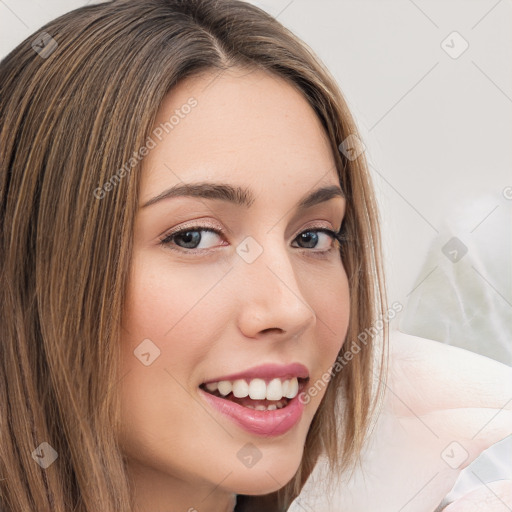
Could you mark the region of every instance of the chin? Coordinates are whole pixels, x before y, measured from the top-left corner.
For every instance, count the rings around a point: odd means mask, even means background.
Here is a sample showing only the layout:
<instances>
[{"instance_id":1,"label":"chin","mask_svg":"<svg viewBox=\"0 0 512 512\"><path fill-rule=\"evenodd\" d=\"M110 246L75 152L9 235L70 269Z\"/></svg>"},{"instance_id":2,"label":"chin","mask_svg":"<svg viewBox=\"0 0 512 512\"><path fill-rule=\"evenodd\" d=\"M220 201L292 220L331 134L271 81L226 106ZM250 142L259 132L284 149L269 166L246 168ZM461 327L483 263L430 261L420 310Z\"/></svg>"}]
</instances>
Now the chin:
<instances>
[{"instance_id":1,"label":"chin","mask_svg":"<svg viewBox=\"0 0 512 512\"><path fill-rule=\"evenodd\" d=\"M229 484L234 493L248 495L263 495L272 493L284 487L295 475L300 465L303 451L303 445L301 445L291 452L290 448L285 449L265 450L262 454L261 459L252 466L247 468L241 467L231 475Z\"/></svg>"}]
</instances>

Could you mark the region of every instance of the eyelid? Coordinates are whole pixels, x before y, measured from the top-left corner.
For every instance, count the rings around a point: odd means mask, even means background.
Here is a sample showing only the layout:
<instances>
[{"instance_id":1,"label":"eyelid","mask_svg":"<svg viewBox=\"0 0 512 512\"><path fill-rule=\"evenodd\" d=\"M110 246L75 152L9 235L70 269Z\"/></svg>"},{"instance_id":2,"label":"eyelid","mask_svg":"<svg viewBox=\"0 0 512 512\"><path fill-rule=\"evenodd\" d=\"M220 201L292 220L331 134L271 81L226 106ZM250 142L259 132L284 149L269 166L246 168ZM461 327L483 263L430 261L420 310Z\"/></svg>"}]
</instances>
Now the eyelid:
<instances>
[{"instance_id":1,"label":"eyelid","mask_svg":"<svg viewBox=\"0 0 512 512\"><path fill-rule=\"evenodd\" d=\"M182 224L177 227L165 232L161 237L167 237L172 234L178 233L185 230L189 229L200 228L210 228L227 234L231 234L231 231L222 227L220 224L210 223L207 220L203 221L201 219L197 219L193 221L186 222Z\"/></svg>"},{"instance_id":2,"label":"eyelid","mask_svg":"<svg viewBox=\"0 0 512 512\"><path fill-rule=\"evenodd\" d=\"M179 233L188 229L193 230L206 229L208 228L220 235L230 235L232 234L231 230L221 227L217 224L212 223L208 223L208 221L202 221L198 220L188 222L168 231L164 232L164 234L158 237L160 241L165 240L175 234ZM329 221L330 227L329 227L324 224L328 221L312 221L313 223L302 228L293 235L292 242L301 233L309 229L326 229L335 233L339 234L340 230L336 230ZM324 222L321 224L318 222ZM342 226L343 228L343 221Z\"/></svg>"},{"instance_id":3,"label":"eyelid","mask_svg":"<svg viewBox=\"0 0 512 512\"><path fill-rule=\"evenodd\" d=\"M188 230L193 231L200 231L213 232L224 239L225 233L223 229L219 229L209 226L196 224L190 226L177 228L160 238L159 245L176 253L191 257L202 255L205 257L216 252L219 247L226 246L224 244L209 248L203 249L199 249L195 248L191 249L182 248L178 246L174 247L172 238L178 234ZM296 250L313 257L325 258L334 251L339 251L343 243L347 240L340 228L339 231L320 225L316 224L305 227L297 232L292 240L292 245L301 234L310 231L322 232L330 237L331 243L329 248L321 250L314 248L309 248L295 247Z\"/></svg>"}]
</instances>

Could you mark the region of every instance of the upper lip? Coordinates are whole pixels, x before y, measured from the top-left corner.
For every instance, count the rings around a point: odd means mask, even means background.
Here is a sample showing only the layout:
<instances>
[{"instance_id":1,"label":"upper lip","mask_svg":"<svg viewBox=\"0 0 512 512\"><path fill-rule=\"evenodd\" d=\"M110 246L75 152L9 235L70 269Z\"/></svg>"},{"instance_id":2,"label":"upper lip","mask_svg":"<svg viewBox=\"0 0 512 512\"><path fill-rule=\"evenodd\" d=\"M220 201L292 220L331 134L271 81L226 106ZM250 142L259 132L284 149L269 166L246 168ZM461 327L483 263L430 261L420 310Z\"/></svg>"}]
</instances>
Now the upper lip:
<instances>
[{"instance_id":1,"label":"upper lip","mask_svg":"<svg viewBox=\"0 0 512 512\"><path fill-rule=\"evenodd\" d=\"M223 381L234 381L240 379L246 379L248 380L258 378L266 380L275 378L288 379L296 377L306 379L309 377L309 372L307 367L300 363L285 364L287 365L277 364L267 364L261 365L239 372L214 378L208 380L202 383L205 384Z\"/></svg>"}]
</instances>

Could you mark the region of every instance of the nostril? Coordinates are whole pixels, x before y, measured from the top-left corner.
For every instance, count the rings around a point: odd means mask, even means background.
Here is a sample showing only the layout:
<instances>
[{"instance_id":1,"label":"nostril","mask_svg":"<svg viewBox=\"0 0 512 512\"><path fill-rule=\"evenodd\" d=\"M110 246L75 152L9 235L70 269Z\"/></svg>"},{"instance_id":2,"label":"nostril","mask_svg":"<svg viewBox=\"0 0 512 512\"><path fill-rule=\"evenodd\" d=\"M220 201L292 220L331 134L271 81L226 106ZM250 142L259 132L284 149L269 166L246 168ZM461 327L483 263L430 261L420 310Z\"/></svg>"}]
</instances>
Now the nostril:
<instances>
[{"instance_id":1,"label":"nostril","mask_svg":"<svg viewBox=\"0 0 512 512\"><path fill-rule=\"evenodd\" d=\"M277 327L273 327L275 328L267 328L261 331L263 333L267 333L268 331L272 332L275 331L282 332L282 329Z\"/></svg>"}]
</instances>

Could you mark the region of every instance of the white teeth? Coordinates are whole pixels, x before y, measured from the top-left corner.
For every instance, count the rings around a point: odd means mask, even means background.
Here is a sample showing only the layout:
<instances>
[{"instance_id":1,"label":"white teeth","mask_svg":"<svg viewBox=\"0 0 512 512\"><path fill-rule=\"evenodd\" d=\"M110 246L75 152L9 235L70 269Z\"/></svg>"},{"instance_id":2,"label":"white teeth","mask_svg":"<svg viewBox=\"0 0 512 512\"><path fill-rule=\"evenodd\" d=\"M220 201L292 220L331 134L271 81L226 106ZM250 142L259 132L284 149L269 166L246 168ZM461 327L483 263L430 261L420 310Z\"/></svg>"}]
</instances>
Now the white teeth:
<instances>
[{"instance_id":1,"label":"white teeth","mask_svg":"<svg viewBox=\"0 0 512 512\"><path fill-rule=\"evenodd\" d=\"M252 379L249 385L249 395L251 399L256 400L261 400L266 398L266 382L262 379Z\"/></svg>"},{"instance_id":2,"label":"white teeth","mask_svg":"<svg viewBox=\"0 0 512 512\"><path fill-rule=\"evenodd\" d=\"M282 384L280 380L276 378L270 381L266 388L266 400L279 400L283 397Z\"/></svg>"},{"instance_id":3,"label":"white teeth","mask_svg":"<svg viewBox=\"0 0 512 512\"><path fill-rule=\"evenodd\" d=\"M284 396L291 399L295 397L298 393L298 380L297 378L293 378L289 381L289 385L287 391L287 392Z\"/></svg>"},{"instance_id":4,"label":"white teeth","mask_svg":"<svg viewBox=\"0 0 512 512\"><path fill-rule=\"evenodd\" d=\"M279 401L278 403L265 406L261 404L255 406L253 405L246 405L243 407L249 408L253 410L264 411L273 411L277 409L281 409L287 405L284 401Z\"/></svg>"},{"instance_id":5,"label":"white teeth","mask_svg":"<svg viewBox=\"0 0 512 512\"><path fill-rule=\"evenodd\" d=\"M249 394L249 386L245 380L241 379L234 381L234 382L232 387L234 396L238 398L244 398L248 396Z\"/></svg>"},{"instance_id":6,"label":"white teeth","mask_svg":"<svg viewBox=\"0 0 512 512\"><path fill-rule=\"evenodd\" d=\"M217 390L218 388L218 383L216 382L212 382L214 383L210 383L206 384L206 387L208 391L213 392Z\"/></svg>"},{"instance_id":7,"label":"white teeth","mask_svg":"<svg viewBox=\"0 0 512 512\"><path fill-rule=\"evenodd\" d=\"M209 383L205 385L206 389L211 392L218 390L220 395L226 396L232 392L235 397L240 398L244 398L248 396L254 400L261 400L265 399L273 401L278 401L285 397L292 400L298 393L299 384L298 380L295 376L294 378L282 381L278 378L273 379L267 384L263 379L255 378L248 383L245 379L238 379L233 382L229 381L222 381Z\"/></svg>"},{"instance_id":8,"label":"white teeth","mask_svg":"<svg viewBox=\"0 0 512 512\"><path fill-rule=\"evenodd\" d=\"M230 381L220 381L218 384L218 390L221 395L225 396L232 392L232 385Z\"/></svg>"}]
</instances>

